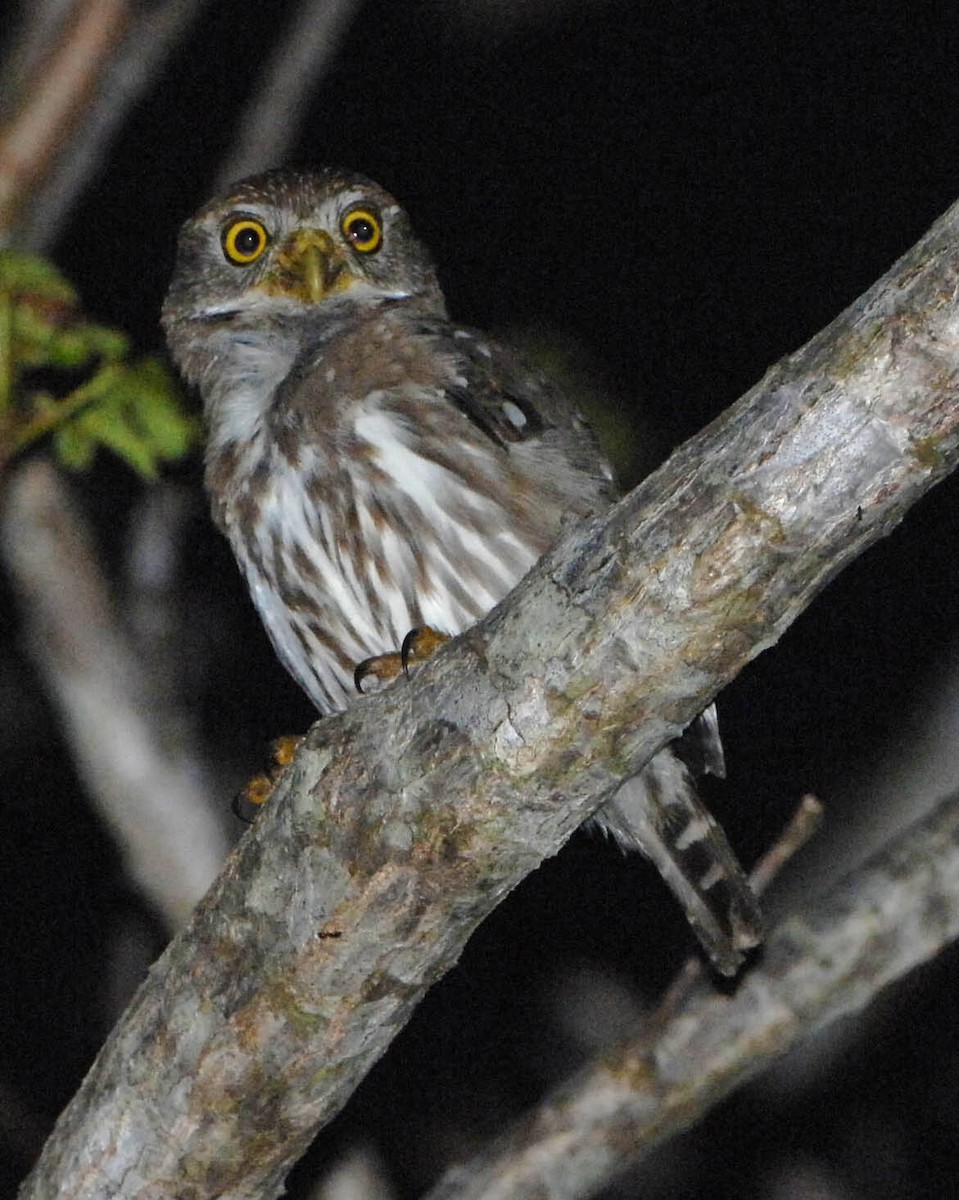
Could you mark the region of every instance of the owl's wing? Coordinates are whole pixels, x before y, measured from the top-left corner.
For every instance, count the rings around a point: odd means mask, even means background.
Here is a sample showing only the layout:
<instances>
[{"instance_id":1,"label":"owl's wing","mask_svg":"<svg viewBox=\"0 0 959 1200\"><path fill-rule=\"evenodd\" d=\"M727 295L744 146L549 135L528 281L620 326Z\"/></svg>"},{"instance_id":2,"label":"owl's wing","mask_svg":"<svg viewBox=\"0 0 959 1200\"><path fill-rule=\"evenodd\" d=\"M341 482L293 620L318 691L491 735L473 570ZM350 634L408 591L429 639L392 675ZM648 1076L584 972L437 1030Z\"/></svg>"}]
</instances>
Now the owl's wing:
<instances>
[{"instance_id":1,"label":"owl's wing","mask_svg":"<svg viewBox=\"0 0 959 1200\"><path fill-rule=\"evenodd\" d=\"M453 325L435 328L440 354L453 357L456 363L458 383L445 389L447 396L465 416L494 441L504 447L541 434L545 428L555 426L558 407L572 415L573 407L550 380L508 348L471 329Z\"/></svg>"},{"instance_id":2,"label":"owl's wing","mask_svg":"<svg viewBox=\"0 0 959 1200\"><path fill-rule=\"evenodd\" d=\"M599 491L599 508L613 501L617 496L612 470L591 427L571 400L555 382L511 348L476 331L438 321L426 330L437 353L454 364L454 382L444 388L445 397L478 429L504 450L521 455L529 445L544 447L573 472L590 479Z\"/></svg>"}]
</instances>

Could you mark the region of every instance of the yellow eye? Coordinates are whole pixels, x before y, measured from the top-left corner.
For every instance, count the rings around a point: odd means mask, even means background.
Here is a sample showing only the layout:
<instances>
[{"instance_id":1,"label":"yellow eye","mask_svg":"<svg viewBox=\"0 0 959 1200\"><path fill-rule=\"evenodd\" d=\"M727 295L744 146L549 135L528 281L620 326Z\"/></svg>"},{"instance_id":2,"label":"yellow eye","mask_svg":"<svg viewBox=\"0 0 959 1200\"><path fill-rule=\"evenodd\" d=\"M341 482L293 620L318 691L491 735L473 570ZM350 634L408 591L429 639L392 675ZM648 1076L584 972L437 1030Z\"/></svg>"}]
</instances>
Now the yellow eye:
<instances>
[{"instance_id":1,"label":"yellow eye","mask_svg":"<svg viewBox=\"0 0 959 1200\"><path fill-rule=\"evenodd\" d=\"M228 261L239 266L246 266L257 260L266 249L269 239L265 226L256 219L245 217L233 221L225 227L221 238L223 251Z\"/></svg>"},{"instance_id":2,"label":"yellow eye","mask_svg":"<svg viewBox=\"0 0 959 1200\"><path fill-rule=\"evenodd\" d=\"M382 229L378 216L369 210L357 209L347 214L342 221L341 228L344 237L350 242L354 249L362 253L371 253L378 249L382 241Z\"/></svg>"}]
</instances>

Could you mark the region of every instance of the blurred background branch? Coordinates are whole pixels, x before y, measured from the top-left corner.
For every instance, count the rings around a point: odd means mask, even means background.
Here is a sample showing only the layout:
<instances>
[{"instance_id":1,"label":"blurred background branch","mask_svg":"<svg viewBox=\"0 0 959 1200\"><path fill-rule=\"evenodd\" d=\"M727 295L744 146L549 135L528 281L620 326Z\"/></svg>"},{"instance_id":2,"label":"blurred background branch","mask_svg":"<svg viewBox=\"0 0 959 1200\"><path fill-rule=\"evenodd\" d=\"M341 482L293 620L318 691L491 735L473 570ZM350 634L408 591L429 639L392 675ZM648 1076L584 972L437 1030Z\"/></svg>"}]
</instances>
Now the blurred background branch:
<instances>
[{"instance_id":1,"label":"blurred background branch","mask_svg":"<svg viewBox=\"0 0 959 1200\"><path fill-rule=\"evenodd\" d=\"M59 710L76 761L92 799L121 847L129 874L172 932L184 922L222 864L227 847L222 817L218 820L205 769L187 722L167 719L160 730L160 709L149 678L120 628L98 566L91 537L51 464L39 459L14 471L7 483L0 535L3 556L22 603L29 649Z\"/></svg>"},{"instance_id":2,"label":"blurred background branch","mask_svg":"<svg viewBox=\"0 0 959 1200\"><path fill-rule=\"evenodd\" d=\"M639 1036L615 1047L555 1091L474 1159L453 1167L426 1200L575 1200L592 1194L643 1160L655 1146L693 1125L725 1095L765 1069L818 1029L854 1014L874 999L881 989L934 956L959 935L959 798L952 797L819 901L802 906L771 933L763 949L761 962L748 972L733 995L719 994L711 980L702 978L661 1019L653 1018Z\"/></svg>"},{"instance_id":3,"label":"blurred background branch","mask_svg":"<svg viewBox=\"0 0 959 1200\"><path fill-rule=\"evenodd\" d=\"M186 35L202 9L204 0L161 0L156 4L139 0L50 0L22 10L20 31L2 75L4 126L0 133L0 234L4 242L37 252L51 249L72 207L106 161L112 143L132 109L161 71L168 55Z\"/></svg>"},{"instance_id":4,"label":"blurred background branch","mask_svg":"<svg viewBox=\"0 0 959 1200\"><path fill-rule=\"evenodd\" d=\"M287 160L296 144L308 101L331 63L348 24L361 5L361 0L300 0L280 37L267 58L251 99L238 119L236 139L211 185L211 194L221 192L233 182Z\"/></svg>"}]
</instances>

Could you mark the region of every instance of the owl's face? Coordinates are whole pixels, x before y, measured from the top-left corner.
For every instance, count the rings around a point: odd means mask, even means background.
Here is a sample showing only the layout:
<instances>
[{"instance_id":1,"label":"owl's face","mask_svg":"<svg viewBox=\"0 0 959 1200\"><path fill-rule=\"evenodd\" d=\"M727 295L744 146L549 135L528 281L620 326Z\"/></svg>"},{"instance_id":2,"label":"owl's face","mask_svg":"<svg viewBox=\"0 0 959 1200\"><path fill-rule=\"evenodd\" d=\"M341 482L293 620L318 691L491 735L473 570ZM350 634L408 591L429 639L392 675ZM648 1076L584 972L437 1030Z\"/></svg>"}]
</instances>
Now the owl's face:
<instances>
[{"instance_id":1,"label":"owl's face","mask_svg":"<svg viewBox=\"0 0 959 1200\"><path fill-rule=\"evenodd\" d=\"M239 182L228 195L204 206L181 230L175 274L163 310L166 327L185 321L215 322L222 319L243 321L243 316L315 314L322 308L333 311L351 304L421 297L443 305L429 253L415 237L405 212L385 190L360 175L329 170L310 173L275 171Z\"/></svg>"}]
</instances>

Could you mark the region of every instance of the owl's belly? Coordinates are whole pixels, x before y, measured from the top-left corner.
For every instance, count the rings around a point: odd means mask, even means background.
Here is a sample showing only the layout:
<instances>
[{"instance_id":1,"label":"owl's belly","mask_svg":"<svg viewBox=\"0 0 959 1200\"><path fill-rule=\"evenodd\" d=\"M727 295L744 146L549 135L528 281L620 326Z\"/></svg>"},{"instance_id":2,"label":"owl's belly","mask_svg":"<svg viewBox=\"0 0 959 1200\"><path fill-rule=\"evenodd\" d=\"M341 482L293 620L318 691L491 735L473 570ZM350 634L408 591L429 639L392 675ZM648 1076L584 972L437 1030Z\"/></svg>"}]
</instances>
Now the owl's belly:
<instances>
[{"instance_id":1,"label":"owl's belly","mask_svg":"<svg viewBox=\"0 0 959 1200\"><path fill-rule=\"evenodd\" d=\"M437 553L433 557L445 570L424 580L423 590L414 596L391 580L380 580L378 586L358 575L352 564L346 571L328 557L322 545L299 546L318 568L318 579L292 579L288 569L265 571L249 560L241 561L255 605L280 659L320 711L342 708L355 693L354 668L365 658L398 650L410 629L425 625L454 636L472 625L494 606L510 588L504 586L494 593L480 574L471 580L466 572L454 577L449 560ZM537 555L529 555L530 566Z\"/></svg>"},{"instance_id":2,"label":"owl's belly","mask_svg":"<svg viewBox=\"0 0 959 1200\"><path fill-rule=\"evenodd\" d=\"M521 544L503 511L476 511L476 506L430 504L430 492L417 483L415 503L409 490L364 486L355 476L339 480L322 503L313 488L303 486L304 473L277 471L257 493L254 520L249 498L227 506L223 513L227 532L256 606L281 661L321 711L343 708L354 694L354 667L367 657L397 650L410 629L425 625L454 636L475 623L507 593L537 559L543 547Z\"/></svg>"}]
</instances>

